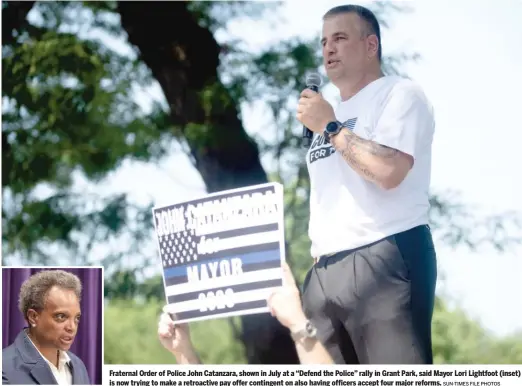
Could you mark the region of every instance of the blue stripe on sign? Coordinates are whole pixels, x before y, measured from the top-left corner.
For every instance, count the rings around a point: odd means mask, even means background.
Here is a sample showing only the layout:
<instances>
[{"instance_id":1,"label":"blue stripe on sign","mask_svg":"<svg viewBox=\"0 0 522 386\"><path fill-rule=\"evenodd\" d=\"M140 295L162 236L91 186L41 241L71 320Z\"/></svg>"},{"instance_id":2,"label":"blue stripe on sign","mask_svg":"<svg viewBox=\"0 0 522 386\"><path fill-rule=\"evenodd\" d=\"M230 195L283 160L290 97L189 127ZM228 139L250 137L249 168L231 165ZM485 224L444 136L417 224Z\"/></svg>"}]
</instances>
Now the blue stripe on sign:
<instances>
[{"instance_id":1,"label":"blue stripe on sign","mask_svg":"<svg viewBox=\"0 0 522 386\"><path fill-rule=\"evenodd\" d=\"M234 256L228 256L210 260L205 260L204 263L206 265L211 262L218 262L227 259L237 258L241 259L243 266L248 264L257 263L276 260L276 259L280 259L280 249L278 248L276 249L258 252L254 252L242 255ZM183 266L168 268L164 270L164 274L165 278L187 275L187 268L190 266L199 265L201 268L201 264L188 264Z\"/></svg>"}]
</instances>

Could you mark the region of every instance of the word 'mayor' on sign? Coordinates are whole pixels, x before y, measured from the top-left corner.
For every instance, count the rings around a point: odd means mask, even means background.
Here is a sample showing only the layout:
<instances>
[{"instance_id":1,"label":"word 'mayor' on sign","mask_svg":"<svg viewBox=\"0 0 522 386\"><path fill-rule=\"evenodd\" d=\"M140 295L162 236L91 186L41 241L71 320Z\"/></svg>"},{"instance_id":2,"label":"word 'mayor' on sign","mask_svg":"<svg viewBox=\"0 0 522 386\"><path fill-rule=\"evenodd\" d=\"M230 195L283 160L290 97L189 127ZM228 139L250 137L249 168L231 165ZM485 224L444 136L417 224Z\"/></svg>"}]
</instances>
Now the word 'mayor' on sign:
<instances>
[{"instance_id":1,"label":"word 'mayor' on sign","mask_svg":"<svg viewBox=\"0 0 522 386\"><path fill-rule=\"evenodd\" d=\"M231 196L199 203L195 205L187 204L186 212L181 206L154 212L158 236L162 236L195 228L196 235L201 235L245 227L254 226L276 221L275 217L279 214L277 197L272 191L260 192Z\"/></svg>"},{"instance_id":2,"label":"word 'mayor' on sign","mask_svg":"<svg viewBox=\"0 0 522 386\"><path fill-rule=\"evenodd\" d=\"M228 276L237 276L243 273L242 266L242 262L240 258L234 258L230 259L224 259L217 261L195 265L187 266L187 278L189 283L199 281L203 281L219 277Z\"/></svg>"}]
</instances>

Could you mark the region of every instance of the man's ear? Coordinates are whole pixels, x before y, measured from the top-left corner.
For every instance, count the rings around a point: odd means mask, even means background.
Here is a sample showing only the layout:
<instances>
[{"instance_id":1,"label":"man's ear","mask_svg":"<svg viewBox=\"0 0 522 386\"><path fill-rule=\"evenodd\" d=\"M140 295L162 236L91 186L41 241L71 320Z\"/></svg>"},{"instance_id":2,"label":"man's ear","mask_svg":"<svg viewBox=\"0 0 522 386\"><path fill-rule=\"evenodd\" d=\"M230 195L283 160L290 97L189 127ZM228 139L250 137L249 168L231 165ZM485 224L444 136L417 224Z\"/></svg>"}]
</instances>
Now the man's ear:
<instances>
[{"instance_id":1,"label":"man's ear","mask_svg":"<svg viewBox=\"0 0 522 386\"><path fill-rule=\"evenodd\" d=\"M379 44L379 40L375 34L374 34L367 36L367 46L369 57L370 58L376 56L377 56L378 52Z\"/></svg>"}]
</instances>

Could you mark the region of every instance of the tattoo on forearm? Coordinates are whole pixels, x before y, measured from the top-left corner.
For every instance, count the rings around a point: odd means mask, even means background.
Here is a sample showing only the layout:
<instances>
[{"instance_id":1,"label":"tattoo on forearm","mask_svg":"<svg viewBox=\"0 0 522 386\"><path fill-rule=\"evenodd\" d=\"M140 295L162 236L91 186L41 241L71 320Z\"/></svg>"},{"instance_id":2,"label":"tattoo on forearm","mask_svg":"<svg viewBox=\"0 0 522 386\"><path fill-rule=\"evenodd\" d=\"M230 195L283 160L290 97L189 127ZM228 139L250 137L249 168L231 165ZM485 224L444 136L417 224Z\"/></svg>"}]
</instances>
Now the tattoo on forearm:
<instances>
[{"instance_id":1,"label":"tattoo on forearm","mask_svg":"<svg viewBox=\"0 0 522 386\"><path fill-rule=\"evenodd\" d=\"M370 170L360 163L359 158L359 154L360 150L358 150L356 146L348 145L347 147L341 150L341 154L344 159L355 169L362 173L368 178L372 180L376 180L376 177Z\"/></svg>"},{"instance_id":2,"label":"tattoo on forearm","mask_svg":"<svg viewBox=\"0 0 522 386\"><path fill-rule=\"evenodd\" d=\"M361 157L365 154L370 154L385 159L390 159L395 157L399 154L398 150L382 145L376 143L362 138L350 131L343 130L337 137L334 145L344 158L354 169L359 171L369 179L375 180L376 176L361 162Z\"/></svg>"}]
</instances>

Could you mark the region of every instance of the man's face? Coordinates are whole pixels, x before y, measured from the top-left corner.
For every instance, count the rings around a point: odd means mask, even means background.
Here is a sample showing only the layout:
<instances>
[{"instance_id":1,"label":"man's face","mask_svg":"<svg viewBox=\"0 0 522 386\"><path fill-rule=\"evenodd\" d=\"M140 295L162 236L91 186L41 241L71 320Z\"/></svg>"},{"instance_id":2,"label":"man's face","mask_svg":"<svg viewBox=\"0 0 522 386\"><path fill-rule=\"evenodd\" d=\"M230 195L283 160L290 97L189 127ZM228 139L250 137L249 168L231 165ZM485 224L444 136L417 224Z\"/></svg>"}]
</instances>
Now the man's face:
<instances>
[{"instance_id":1,"label":"man's face","mask_svg":"<svg viewBox=\"0 0 522 386\"><path fill-rule=\"evenodd\" d=\"M48 293L43 310L36 316L36 326L35 331L38 341L46 347L59 349L67 351L72 344L76 335L81 313L79 300L74 291L53 287Z\"/></svg>"},{"instance_id":2,"label":"man's face","mask_svg":"<svg viewBox=\"0 0 522 386\"><path fill-rule=\"evenodd\" d=\"M370 64L369 57L372 48L366 37L364 23L356 13L345 13L328 17L323 23L322 38L323 55L324 65L328 76L334 84L339 80L345 79L362 72Z\"/></svg>"}]
</instances>

